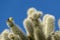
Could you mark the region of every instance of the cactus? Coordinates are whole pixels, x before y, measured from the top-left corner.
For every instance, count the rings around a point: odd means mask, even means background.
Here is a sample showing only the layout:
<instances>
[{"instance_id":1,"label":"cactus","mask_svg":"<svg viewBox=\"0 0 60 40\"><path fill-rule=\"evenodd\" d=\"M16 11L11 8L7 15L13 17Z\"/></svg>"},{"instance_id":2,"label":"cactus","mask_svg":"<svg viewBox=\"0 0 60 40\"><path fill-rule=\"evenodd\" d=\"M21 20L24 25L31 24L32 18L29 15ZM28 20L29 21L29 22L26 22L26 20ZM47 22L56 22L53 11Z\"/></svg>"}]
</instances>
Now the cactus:
<instances>
[{"instance_id":1,"label":"cactus","mask_svg":"<svg viewBox=\"0 0 60 40\"><path fill-rule=\"evenodd\" d=\"M0 35L0 40L60 40L60 30L55 31L54 27L55 29L55 17L54 16L50 14L46 14L43 16L42 17L43 12L38 10L33 7L32 7L28 9L27 12L27 18L25 18L25 20L23 22L24 27L26 31L26 34L23 32L15 22L12 17L8 18L8 21L7 19L6 23L9 28L8 31L6 28ZM60 22L59 24L60 20L59 19L58 24L60 28ZM43 17L43 19L40 18Z\"/></svg>"},{"instance_id":2,"label":"cactus","mask_svg":"<svg viewBox=\"0 0 60 40\"><path fill-rule=\"evenodd\" d=\"M0 34L1 40L11 40L8 38L9 32L9 31L10 30L6 29Z\"/></svg>"},{"instance_id":3,"label":"cactus","mask_svg":"<svg viewBox=\"0 0 60 40\"><path fill-rule=\"evenodd\" d=\"M10 28L14 34L19 35L20 38L24 40L27 40L26 36L24 34L21 30L22 29L19 29L17 25L16 25L12 19L14 19L10 17L7 21L7 24Z\"/></svg>"},{"instance_id":4,"label":"cactus","mask_svg":"<svg viewBox=\"0 0 60 40\"><path fill-rule=\"evenodd\" d=\"M20 36L13 33L9 33L8 38L11 40L23 40L19 37Z\"/></svg>"},{"instance_id":5,"label":"cactus","mask_svg":"<svg viewBox=\"0 0 60 40\"><path fill-rule=\"evenodd\" d=\"M48 37L51 32L54 32L54 30L55 18L53 15L47 14L43 17L43 22L45 27L43 29L47 39L47 37ZM48 30L49 30L49 31L48 32Z\"/></svg>"}]
</instances>

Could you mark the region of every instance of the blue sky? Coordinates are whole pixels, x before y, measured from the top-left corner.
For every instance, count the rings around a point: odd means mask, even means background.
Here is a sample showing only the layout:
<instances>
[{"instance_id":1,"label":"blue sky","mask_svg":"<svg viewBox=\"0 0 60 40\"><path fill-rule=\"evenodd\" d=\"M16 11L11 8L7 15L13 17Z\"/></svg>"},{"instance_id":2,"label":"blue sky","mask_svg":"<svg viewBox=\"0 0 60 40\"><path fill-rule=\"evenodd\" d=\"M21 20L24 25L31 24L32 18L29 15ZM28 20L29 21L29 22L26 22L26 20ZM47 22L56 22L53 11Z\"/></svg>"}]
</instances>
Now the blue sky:
<instances>
[{"instance_id":1,"label":"blue sky","mask_svg":"<svg viewBox=\"0 0 60 40\"><path fill-rule=\"evenodd\" d=\"M60 0L0 0L0 32L1 32L5 29L9 27L6 25L6 21L9 17L13 17L16 23L17 24L21 27L19 28L23 28L21 29L24 30L23 25L23 21L27 16L27 14L26 13L28 8L33 7L37 9L38 10L44 11L43 12L44 14L48 13L54 15L56 18L56 22L55 20L56 24L55 25L57 31L58 29L57 23L57 19L59 19L60 18L59 14L60 16Z\"/></svg>"}]
</instances>

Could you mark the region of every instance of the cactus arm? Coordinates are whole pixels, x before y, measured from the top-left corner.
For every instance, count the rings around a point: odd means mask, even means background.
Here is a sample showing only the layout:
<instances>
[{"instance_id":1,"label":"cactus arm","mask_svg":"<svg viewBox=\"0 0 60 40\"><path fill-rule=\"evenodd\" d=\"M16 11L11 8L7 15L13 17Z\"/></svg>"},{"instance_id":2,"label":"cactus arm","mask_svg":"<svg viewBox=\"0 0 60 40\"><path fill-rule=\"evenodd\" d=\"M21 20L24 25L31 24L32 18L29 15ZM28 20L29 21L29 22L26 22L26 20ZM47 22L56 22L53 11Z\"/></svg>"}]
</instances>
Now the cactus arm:
<instances>
[{"instance_id":1,"label":"cactus arm","mask_svg":"<svg viewBox=\"0 0 60 40\"><path fill-rule=\"evenodd\" d=\"M24 27L27 33L28 38L30 38L32 40L34 39L33 32L34 32L33 27L32 21L29 19L25 19L23 23L24 25Z\"/></svg>"},{"instance_id":2,"label":"cactus arm","mask_svg":"<svg viewBox=\"0 0 60 40\"><path fill-rule=\"evenodd\" d=\"M13 22L13 19L12 21L10 17L7 21L7 24L10 28L14 34L18 35L20 35L18 36L22 38L20 39L27 40L26 36L24 34L21 30L22 29L18 29L20 28Z\"/></svg>"}]
</instances>

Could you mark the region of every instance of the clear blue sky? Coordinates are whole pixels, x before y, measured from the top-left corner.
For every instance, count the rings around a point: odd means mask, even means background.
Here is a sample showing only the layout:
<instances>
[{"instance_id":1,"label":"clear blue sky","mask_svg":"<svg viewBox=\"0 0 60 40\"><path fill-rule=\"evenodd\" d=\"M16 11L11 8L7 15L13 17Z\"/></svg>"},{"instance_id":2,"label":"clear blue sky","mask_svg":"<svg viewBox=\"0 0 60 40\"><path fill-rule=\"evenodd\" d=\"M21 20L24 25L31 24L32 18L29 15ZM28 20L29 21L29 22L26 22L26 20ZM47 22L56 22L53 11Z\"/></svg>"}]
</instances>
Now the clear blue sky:
<instances>
[{"instance_id":1,"label":"clear blue sky","mask_svg":"<svg viewBox=\"0 0 60 40\"><path fill-rule=\"evenodd\" d=\"M21 27L23 31L24 30L23 25L23 21L27 16L27 14L26 13L28 8L33 7L34 7L38 10L44 11L43 12L44 14L49 13L55 16L56 18L56 26L55 24L56 30L58 30L57 21L58 18L60 18L59 14L60 16L60 0L0 0L0 32L1 32L6 28L8 28L6 24L6 20L10 17L13 17L15 21L20 27L20 29Z\"/></svg>"}]
</instances>

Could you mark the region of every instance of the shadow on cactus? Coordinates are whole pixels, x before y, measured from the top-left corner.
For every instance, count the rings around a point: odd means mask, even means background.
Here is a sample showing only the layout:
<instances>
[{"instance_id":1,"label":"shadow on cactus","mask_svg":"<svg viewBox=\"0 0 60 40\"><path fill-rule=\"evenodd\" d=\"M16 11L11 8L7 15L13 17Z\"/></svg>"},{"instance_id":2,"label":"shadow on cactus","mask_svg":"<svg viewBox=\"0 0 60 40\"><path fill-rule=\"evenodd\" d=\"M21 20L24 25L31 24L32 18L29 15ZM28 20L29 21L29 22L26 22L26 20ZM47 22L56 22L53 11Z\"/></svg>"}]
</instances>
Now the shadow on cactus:
<instances>
[{"instance_id":1,"label":"shadow on cactus","mask_svg":"<svg viewBox=\"0 0 60 40\"><path fill-rule=\"evenodd\" d=\"M0 35L0 40L60 40L60 31L55 31L55 17L53 15L49 14L45 14L43 17L43 19L41 19L41 18L43 14L43 12L36 9L32 7L28 9L27 12L27 18L25 18L24 22L23 20L24 27L26 31L26 36L23 31L22 33L22 31L15 22L12 17L8 18L8 21L7 19L6 23L9 28L10 29L5 29ZM59 26L60 26L60 24L58 22Z\"/></svg>"}]
</instances>

